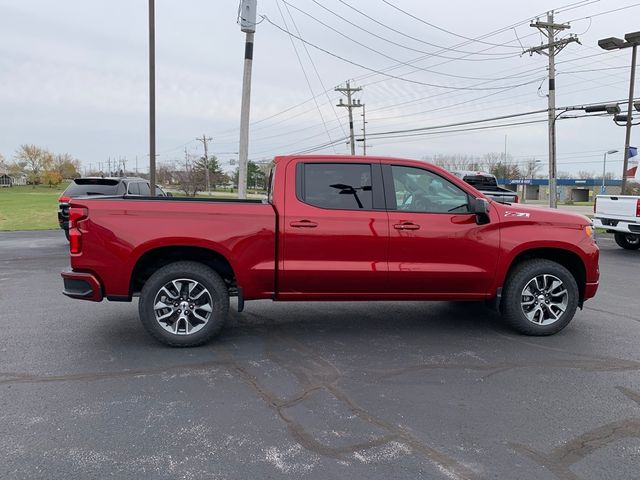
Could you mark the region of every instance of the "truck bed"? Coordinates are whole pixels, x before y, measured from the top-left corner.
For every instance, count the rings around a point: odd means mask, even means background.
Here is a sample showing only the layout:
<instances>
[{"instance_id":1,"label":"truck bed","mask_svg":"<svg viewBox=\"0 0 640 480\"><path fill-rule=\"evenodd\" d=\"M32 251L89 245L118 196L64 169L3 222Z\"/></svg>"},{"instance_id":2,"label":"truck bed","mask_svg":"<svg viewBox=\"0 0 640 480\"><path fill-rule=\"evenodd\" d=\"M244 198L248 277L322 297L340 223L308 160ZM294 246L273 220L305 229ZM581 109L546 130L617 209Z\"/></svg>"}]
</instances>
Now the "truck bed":
<instances>
[{"instance_id":1,"label":"truck bed","mask_svg":"<svg viewBox=\"0 0 640 480\"><path fill-rule=\"evenodd\" d=\"M162 255L162 247L184 247L187 256L189 249L210 249L219 252L229 260L239 283L243 285L245 298L263 297L274 291L276 243L276 213L273 206L260 200L253 200L163 197L97 198L74 198L70 203L71 207L83 207L88 209L88 220L82 232L82 253L71 256L71 267L95 273L102 279L105 291L115 299L127 299L136 293L136 286L131 284L131 278L134 268L143 254ZM114 266L118 268L105 268L105 265Z\"/></svg>"}]
</instances>

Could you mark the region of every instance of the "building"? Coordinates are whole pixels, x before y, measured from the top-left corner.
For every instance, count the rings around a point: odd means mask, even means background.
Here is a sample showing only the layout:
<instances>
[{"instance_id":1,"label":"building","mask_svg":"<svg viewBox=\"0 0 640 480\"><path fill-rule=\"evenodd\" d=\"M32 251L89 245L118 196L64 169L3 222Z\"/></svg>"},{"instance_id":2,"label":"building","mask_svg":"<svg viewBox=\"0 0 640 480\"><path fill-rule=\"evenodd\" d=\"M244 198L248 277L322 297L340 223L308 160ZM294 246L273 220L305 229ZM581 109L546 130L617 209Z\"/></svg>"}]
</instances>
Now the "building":
<instances>
[{"instance_id":1,"label":"building","mask_svg":"<svg viewBox=\"0 0 640 480\"><path fill-rule=\"evenodd\" d=\"M0 187L11 187L13 184L13 180L8 174L0 172Z\"/></svg>"},{"instance_id":2,"label":"building","mask_svg":"<svg viewBox=\"0 0 640 480\"><path fill-rule=\"evenodd\" d=\"M598 179L556 179L557 189L558 201L563 202L587 202L592 201L598 195L602 193L602 178ZM549 200L549 179L535 179L498 179L498 184L507 188L518 192L522 201ZM605 194L620 194L622 181L605 179Z\"/></svg>"}]
</instances>

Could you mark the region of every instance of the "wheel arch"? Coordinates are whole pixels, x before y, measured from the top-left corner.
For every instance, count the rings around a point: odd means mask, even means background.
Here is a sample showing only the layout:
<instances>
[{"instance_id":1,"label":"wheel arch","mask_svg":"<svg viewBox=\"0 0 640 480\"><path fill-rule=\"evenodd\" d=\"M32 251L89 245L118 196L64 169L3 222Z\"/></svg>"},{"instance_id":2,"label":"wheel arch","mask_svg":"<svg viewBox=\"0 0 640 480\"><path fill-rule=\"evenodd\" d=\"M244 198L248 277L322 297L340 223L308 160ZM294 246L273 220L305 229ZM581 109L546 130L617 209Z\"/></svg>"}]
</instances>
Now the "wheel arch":
<instances>
[{"instance_id":1,"label":"wheel arch","mask_svg":"<svg viewBox=\"0 0 640 480\"><path fill-rule=\"evenodd\" d=\"M228 259L223 255L216 251L209 248L184 245L186 246L170 246L158 247L148 250L138 258L133 268L130 280L129 293L132 296L140 292L143 288L144 284L154 272L166 265L180 261L193 261L201 263L209 267L217 273L218 273L228 287L236 286L236 275L232 266Z\"/></svg>"},{"instance_id":2,"label":"wheel arch","mask_svg":"<svg viewBox=\"0 0 640 480\"><path fill-rule=\"evenodd\" d=\"M586 284L586 267L584 262L578 254L572 251L566 249L553 247L539 247L525 250L517 254L512 260L503 279L502 286L506 283L514 270L520 264L528 260L537 259L544 259L553 261L565 267L573 276L578 286L579 296L579 307L582 308Z\"/></svg>"}]
</instances>

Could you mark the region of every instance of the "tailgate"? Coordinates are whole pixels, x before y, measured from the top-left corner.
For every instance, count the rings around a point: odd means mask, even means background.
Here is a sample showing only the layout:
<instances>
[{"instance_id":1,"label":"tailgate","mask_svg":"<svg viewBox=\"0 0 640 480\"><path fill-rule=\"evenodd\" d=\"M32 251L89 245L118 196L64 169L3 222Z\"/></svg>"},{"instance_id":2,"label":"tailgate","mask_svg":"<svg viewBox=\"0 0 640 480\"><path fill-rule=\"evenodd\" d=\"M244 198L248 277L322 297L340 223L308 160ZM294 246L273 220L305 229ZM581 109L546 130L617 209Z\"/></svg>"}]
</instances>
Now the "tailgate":
<instances>
[{"instance_id":1,"label":"tailgate","mask_svg":"<svg viewBox=\"0 0 640 480\"><path fill-rule=\"evenodd\" d=\"M636 221L638 218L640 203L640 199L635 196L605 196L597 195L595 216L602 218L611 218L632 221Z\"/></svg>"}]
</instances>

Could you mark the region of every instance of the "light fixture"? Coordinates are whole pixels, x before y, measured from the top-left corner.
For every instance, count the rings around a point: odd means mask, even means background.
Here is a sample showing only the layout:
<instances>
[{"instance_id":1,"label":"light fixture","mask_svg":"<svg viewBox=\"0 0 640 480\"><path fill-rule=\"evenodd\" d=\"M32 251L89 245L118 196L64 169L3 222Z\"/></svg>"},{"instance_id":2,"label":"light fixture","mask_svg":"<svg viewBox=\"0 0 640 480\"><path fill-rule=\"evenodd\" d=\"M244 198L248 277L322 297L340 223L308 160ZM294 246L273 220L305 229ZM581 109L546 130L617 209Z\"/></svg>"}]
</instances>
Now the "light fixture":
<instances>
[{"instance_id":1,"label":"light fixture","mask_svg":"<svg viewBox=\"0 0 640 480\"><path fill-rule=\"evenodd\" d=\"M623 48L625 43L622 39L615 37L607 37L609 38L602 39L598 41L599 47L606 50L613 50Z\"/></svg>"},{"instance_id":2,"label":"light fixture","mask_svg":"<svg viewBox=\"0 0 640 480\"><path fill-rule=\"evenodd\" d=\"M625 40L630 43L635 44L640 44L640 31L635 31L637 32L633 32L625 34Z\"/></svg>"},{"instance_id":3,"label":"light fixture","mask_svg":"<svg viewBox=\"0 0 640 480\"><path fill-rule=\"evenodd\" d=\"M618 104L608 104L604 105L593 105L585 107L584 110L587 113L605 112L612 115L619 114L621 110Z\"/></svg>"}]
</instances>

